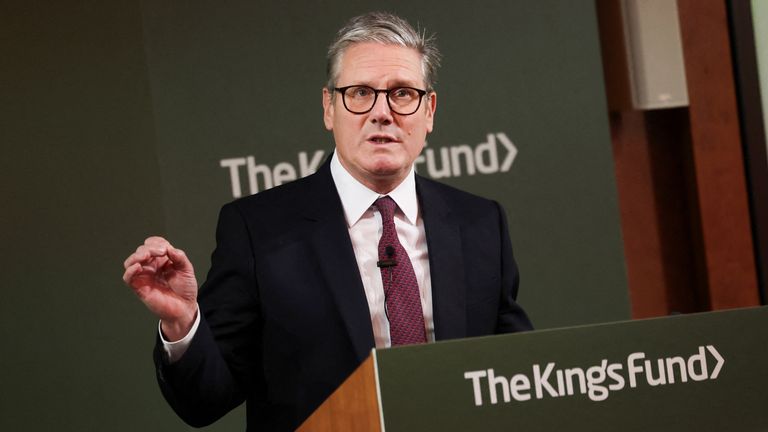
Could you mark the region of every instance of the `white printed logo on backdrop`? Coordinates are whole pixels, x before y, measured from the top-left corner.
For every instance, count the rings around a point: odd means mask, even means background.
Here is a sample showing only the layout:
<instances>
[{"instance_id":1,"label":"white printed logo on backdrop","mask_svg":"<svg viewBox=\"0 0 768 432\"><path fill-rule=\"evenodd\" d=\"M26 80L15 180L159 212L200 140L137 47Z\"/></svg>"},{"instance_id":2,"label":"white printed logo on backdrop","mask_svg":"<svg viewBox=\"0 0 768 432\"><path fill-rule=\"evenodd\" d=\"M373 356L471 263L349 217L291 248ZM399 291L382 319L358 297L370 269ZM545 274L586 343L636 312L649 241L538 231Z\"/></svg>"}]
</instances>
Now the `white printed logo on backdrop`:
<instances>
[{"instance_id":1,"label":"white printed logo on backdrop","mask_svg":"<svg viewBox=\"0 0 768 432\"><path fill-rule=\"evenodd\" d=\"M427 146L415 162L417 172L434 179L479 175L487 175L510 171L518 152L517 148L504 132L488 133L485 140L472 146L466 144L437 148ZM314 152L304 151L297 153L295 161L281 161L271 166L260 162L252 155L221 159L219 165L227 171L233 198L237 198L247 194L253 194L314 173L325 158L326 152L322 150L315 150Z\"/></svg>"}]
</instances>

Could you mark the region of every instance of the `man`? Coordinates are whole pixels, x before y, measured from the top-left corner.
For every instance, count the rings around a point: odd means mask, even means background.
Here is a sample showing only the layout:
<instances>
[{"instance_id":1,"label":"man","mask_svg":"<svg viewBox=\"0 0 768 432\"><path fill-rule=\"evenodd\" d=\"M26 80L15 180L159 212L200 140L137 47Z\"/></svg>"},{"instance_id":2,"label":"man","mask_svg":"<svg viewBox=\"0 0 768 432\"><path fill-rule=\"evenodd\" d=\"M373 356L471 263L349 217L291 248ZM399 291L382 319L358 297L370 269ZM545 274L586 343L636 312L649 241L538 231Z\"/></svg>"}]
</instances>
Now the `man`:
<instances>
[{"instance_id":1,"label":"man","mask_svg":"<svg viewBox=\"0 0 768 432\"><path fill-rule=\"evenodd\" d=\"M293 430L368 356L371 348L525 330L532 328L523 310L515 302L518 280L503 211L498 204L414 175L413 165L433 127L437 98L433 86L438 60L436 46L399 17L383 13L373 13L352 19L338 34L328 53L329 84L323 90L324 124L333 133L337 151L314 175L228 204L221 209L211 268L199 296L192 266L183 252L161 237L151 237L126 260L124 279L161 322L155 357L161 390L175 411L192 426L207 425L246 400L249 430Z\"/></svg>"}]
</instances>

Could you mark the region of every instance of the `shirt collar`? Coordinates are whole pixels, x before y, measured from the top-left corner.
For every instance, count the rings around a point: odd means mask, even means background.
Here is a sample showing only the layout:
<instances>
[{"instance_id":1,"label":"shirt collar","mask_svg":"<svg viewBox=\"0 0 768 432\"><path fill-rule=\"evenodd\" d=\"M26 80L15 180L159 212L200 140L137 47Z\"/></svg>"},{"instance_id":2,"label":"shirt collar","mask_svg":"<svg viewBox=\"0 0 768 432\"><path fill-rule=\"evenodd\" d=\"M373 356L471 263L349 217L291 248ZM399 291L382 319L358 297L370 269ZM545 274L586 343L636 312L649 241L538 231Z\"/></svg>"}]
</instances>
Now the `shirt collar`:
<instances>
[{"instance_id":1,"label":"shirt collar","mask_svg":"<svg viewBox=\"0 0 768 432\"><path fill-rule=\"evenodd\" d=\"M365 213L381 195L365 186L352 176L342 165L338 159L337 152L334 151L330 165L331 174L342 203L348 227L354 226ZM409 222L415 226L418 214L418 203L415 185L415 174L412 166L409 173L403 181L393 190L388 195L394 200Z\"/></svg>"}]
</instances>

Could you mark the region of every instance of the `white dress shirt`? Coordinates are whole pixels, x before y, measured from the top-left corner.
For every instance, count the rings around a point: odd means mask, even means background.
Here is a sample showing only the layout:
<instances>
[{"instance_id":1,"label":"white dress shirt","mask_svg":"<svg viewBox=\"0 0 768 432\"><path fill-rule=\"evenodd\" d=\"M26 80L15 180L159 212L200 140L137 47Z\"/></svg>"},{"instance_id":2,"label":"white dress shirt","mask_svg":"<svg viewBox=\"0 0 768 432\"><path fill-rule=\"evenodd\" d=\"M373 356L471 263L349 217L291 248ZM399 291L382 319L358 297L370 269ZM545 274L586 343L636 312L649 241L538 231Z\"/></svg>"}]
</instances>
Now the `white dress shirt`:
<instances>
[{"instance_id":1,"label":"white dress shirt","mask_svg":"<svg viewBox=\"0 0 768 432\"><path fill-rule=\"evenodd\" d=\"M380 214L372 204L383 195L371 190L355 179L341 164L335 152L330 163L331 174L343 207L349 233L368 304L375 341L376 348L390 347L391 343L388 320L385 313L385 298L380 269L376 265L378 258L378 243L383 227ZM428 253L424 224L419 211L419 206L415 185L415 176L413 167L404 181L388 194L398 206L394 215L394 221L399 240L411 260L419 288L426 329L427 341L434 341L434 326ZM160 330L160 335L168 360L172 363L180 358L186 351L199 325L200 315L198 310L195 323L189 333L179 341L173 342L167 341Z\"/></svg>"},{"instance_id":2,"label":"white dress shirt","mask_svg":"<svg viewBox=\"0 0 768 432\"><path fill-rule=\"evenodd\" d=\"M341 164L336 153L333 154L330 167L334 182L343 206L348 229L368 303L375 340L376 348L389 347L391 344L388 320L385 314L385 299L381 273L376 264L378 260L378 244L383 228L381 216L373 205L376 200L383 196L369 189L354 178ZM396 202L398 207L394 215L394 221L398 237L411 261L419 288L426 329L427 341L434 341L434 325L432 308L431 281L424 224L420 214L416 191L414 171L412 167L410 172L400 185L387 194Z\"/></svg>"}]
</instances>

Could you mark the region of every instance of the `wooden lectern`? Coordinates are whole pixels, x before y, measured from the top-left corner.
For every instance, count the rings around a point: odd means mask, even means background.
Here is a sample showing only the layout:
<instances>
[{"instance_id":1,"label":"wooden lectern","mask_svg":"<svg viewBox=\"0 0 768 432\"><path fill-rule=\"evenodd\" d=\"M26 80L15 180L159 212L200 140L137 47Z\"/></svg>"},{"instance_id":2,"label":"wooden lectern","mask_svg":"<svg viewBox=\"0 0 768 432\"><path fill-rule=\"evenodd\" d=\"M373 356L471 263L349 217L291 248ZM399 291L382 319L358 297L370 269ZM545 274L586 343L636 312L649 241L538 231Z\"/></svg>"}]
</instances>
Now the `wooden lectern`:
<instances>
[{"instance_id":1,"label":"wooden lectern","mask_svg":"<svg viewBox=\"0 0 768 432\"><path fill-rule=\"evenodd\" d=\"M297 431L302 432L343 432L347 431L372 432L378 432L382 431L377 386L375 380L374 356L369 356L358 368L301 426Z\"/></svg>"}]
</instances>

